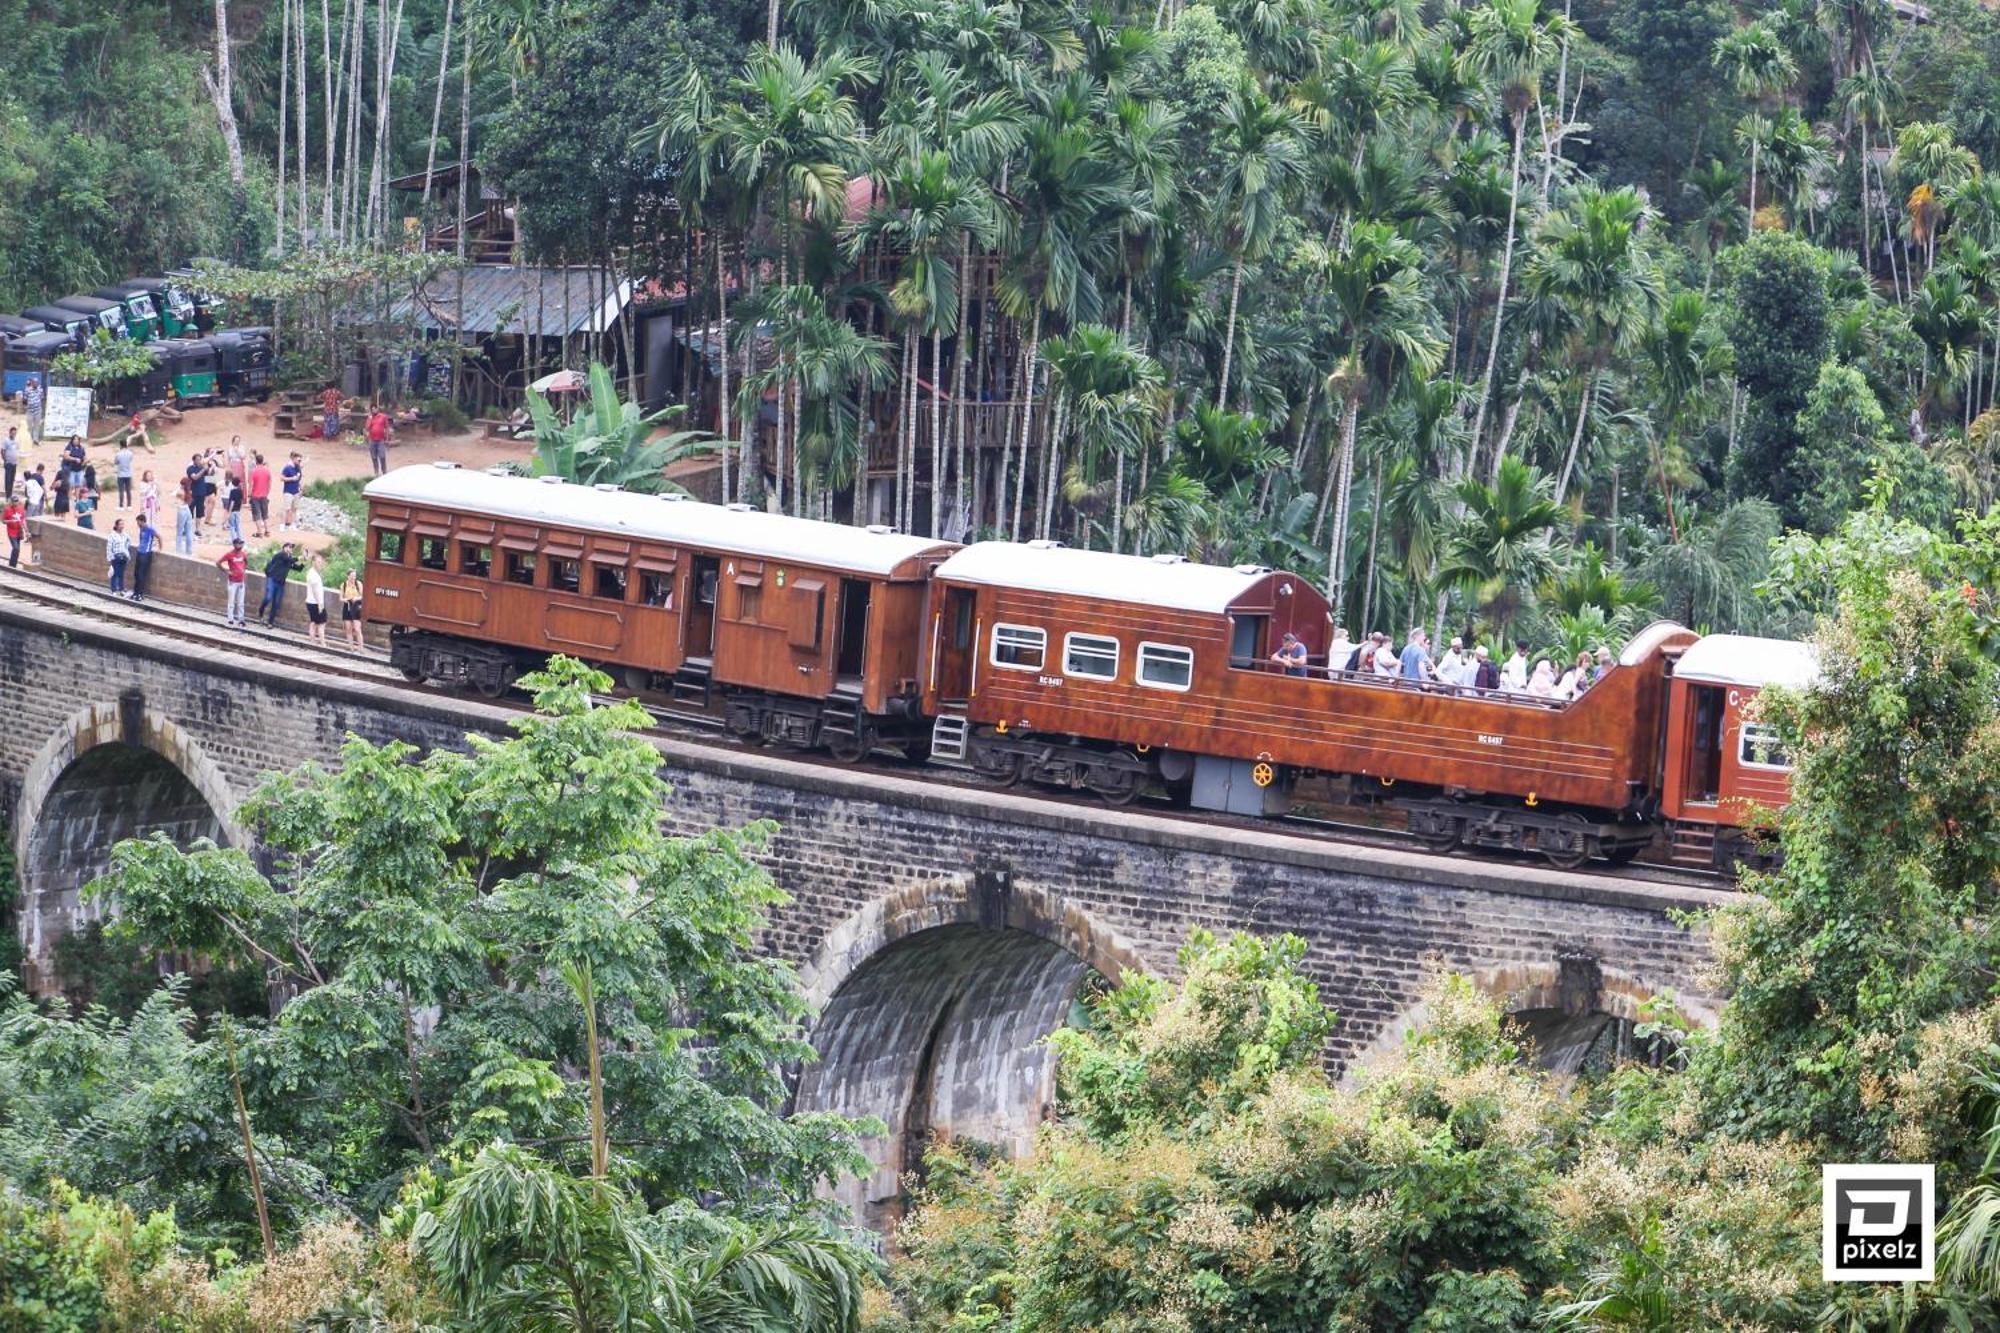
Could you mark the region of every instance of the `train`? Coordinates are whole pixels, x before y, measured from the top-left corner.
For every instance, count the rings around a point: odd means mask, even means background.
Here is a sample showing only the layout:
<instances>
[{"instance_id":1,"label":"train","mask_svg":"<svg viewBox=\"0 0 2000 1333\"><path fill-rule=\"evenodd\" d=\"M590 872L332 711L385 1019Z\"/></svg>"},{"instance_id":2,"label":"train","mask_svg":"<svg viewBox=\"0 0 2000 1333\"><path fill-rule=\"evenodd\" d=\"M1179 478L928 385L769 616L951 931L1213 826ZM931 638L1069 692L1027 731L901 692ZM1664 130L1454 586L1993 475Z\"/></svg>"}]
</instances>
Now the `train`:
<instances>
[{"instance_id":1,"label":"train","mask_svg":"<svg viewBox=\"0 0 2000 1333\"><path fill-rule=\"evenodd\" d=\"M1196 810L1275 818L1321 781L1335 800L1392 808L1429 851L1525 851L1562 868L1625 863L1662 844L1670 861L1728 872L1768 857L1771 816L1789 800L1791 767L1780 737L1751 706L1763 688L1809 685L1817 666L1808 645L1653 624L1632 638L1603 678L1569 702L1349 674L1326 662L1333 629L1326 597L1303 576L1277 569L1079 550L1048 541L955 543L694 500L437 464L399 468L368 484L363 615L388 630L392 665L408 679L500 696L524 673L560 652L598 665L631 690L709 713L736 737L858 761L880 751L969 770L992 782L1091 792L1116 805L1150 792ZM1308 649L1303 675L1272 660L1286 632Z\"/></svg>"}]
</instances>

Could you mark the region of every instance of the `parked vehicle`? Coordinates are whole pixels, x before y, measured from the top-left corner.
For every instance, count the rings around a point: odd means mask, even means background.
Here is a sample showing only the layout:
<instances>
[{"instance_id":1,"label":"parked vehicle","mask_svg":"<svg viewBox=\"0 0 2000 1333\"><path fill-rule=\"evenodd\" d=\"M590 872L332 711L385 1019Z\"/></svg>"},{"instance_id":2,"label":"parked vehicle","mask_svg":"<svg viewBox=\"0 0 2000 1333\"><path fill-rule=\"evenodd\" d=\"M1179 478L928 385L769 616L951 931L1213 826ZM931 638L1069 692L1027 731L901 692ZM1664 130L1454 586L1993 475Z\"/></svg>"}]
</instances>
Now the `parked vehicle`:
<instances>
[{"instance_id":1,"label":"parked vehicle","mask_svg":"<svg viewBox=\"0 0 2000 1333\"><path fill-rule=\"evenodd\" d=\"M151 344L167 362L172 399L184 406L207 403L217 396L217 354L207 339L164 339Z\"/></svg>"},{"instance_id":2,"label":"parked vehicle","mask_svg":"<svg viewBox=\"0 0 2000 1333\"><path fill-rule=\"evenodd\" d=\"M90 317L97 326L120 338L129 336L126 310L122 301L109 301L97 297L78 294L62 298L54 304L57 308L75 311Z\"/></svg>"},{"instance_id":3,"label":"parked vehicle","mask_svg":"<svg viewBox=\"0 0 2000 1333\"><path fill-rule=\"evenodd\" d=\"M64 334L73 346L80 349L88 340L98 323L91 315L71 309L52 305L44 305L30 308L22 312L22 318L39 322L43 329Z\"/></svg>"},{"instance_id":4,"label":"parked vehicle","mask_svg":"<svg viewBox=\"0 0 2000 1333\"><path fill-rule=\"evenodd\" d=\"M260 326L219 330L204 341L214 349L216 360L216 393L232 406L253 398L260 402L268 399L272 391L272 345L269 329Z\"/></svg>"},{"instance_id":5,"label":"parked vehicle","mask_svg":"<svg viewBox=\"0 0 2000 1333\"><path fill-rule=\"evenodd\" d=\"M136 341L147 342L163 335L162 322L151 292L135 289L129 284L114 284L95 290L93 297L120 304L124 307L128 336Z\"/></svg>"},{"instance_id":6,"label":"parked vehicle","mask_svg":"<svg viewBox=\"0 0 2000 1333\"><path fill-rule=\"evenodd\" d=\"M198 335L195 303L184 284L174 279L146 275L115 285L122 289L136 290L148 293L160 318L161 337L190 337Z\"/></svg>"},{"instance_id":7,"label":"parked vehicle","mask_svg":"<svg viewBox=\"0 0 2000 1333\"><path fill-rule=\"evenodd\" d=\"M10 339L33 333L47 332L47 325L41 321L15 315L0 315L0 339Z\"/></svg>"},{"instance_id":8,"label":"parked vehicle","mask_svg":"<svg viewBox=\"0 0 2000 1333\"><path fill-rule=\"evenodd\" d=\"M0 356L4 356L4 392L10 396L21 394L31 380L39 382L45 391L48 386L48 376L51 364L57 356L75 349L76 344L68 334L54 331L40 331L8 339Z\"/></svg>"}]
</instances>

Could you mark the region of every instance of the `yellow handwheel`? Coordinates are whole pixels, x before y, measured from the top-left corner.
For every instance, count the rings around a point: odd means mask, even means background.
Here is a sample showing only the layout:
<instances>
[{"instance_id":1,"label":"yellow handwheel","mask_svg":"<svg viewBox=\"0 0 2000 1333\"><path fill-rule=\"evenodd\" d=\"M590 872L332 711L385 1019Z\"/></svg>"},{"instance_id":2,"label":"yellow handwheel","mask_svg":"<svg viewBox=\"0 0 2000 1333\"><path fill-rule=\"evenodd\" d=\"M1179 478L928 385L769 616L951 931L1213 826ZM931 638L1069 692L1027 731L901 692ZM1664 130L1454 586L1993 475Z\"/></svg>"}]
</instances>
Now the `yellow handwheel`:
<instances>
[{"instance_id":1,"label":"yellow handwheel","mask_svg":"<svg viewBox=\"0 0 2000 1333\"><path fill-rule=\"evenodd\" d=\"M1251 774L1254 784L1261 788L1269 787L1275 781L1276 771L1272 764L1265 762L1258 762L1252 767Z\"/></svg>"}]
</instances>

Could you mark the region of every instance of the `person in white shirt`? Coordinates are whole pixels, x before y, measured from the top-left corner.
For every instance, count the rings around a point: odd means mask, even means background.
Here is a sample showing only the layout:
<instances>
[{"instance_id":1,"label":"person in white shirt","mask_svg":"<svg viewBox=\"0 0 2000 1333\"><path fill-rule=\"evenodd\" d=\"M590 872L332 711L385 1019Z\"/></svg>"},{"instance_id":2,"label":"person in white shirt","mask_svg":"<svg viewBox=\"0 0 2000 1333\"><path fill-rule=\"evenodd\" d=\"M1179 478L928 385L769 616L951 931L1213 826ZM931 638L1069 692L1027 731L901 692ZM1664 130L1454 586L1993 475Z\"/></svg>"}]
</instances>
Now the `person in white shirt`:
<instances>
[{"instance_id":1,"label":"person in white shirt","mask_svg":"<svg viewBox=\"0 0 2000 1333\"><path fill-rule=\"evenodd\" d=\"M1375 644L1373 656L1375 677L1395 679L1401 675L1401 661L1400 656L1385 636L1378 634L1372 637Z\"/></svg>"},{"instance_id":2,"label":"person in white shirt","mask_svg":"<svg viewBox=\"0 0 2000 1333\"><path fill-rule=\"evenodd\" d=\"M1518 693L1526 691L1529 683L1527 662L1524 645L1517 643L1514 652L1501 669L1500 678L1501 687L1504 691Z\"/></svg>"},{"instance_id":3,"label":"person in white shirt","mask_svg":"<svg viewBox=\"0 0 2000 1333\"><path fill-rule=\"evenodd\" d=\"M1344 672L1349 659L1353 656L1356 646L1349 638L1346 628L1342 626L1335 626L1334 638L1327 655L1328 675Z\"/></svg>"},{"instance_id":4,"label":"person in white shirt","mask_svg":"<svg viewBox=\"0 0 2000 1333\"><path fill-rule=\"evenodd\" d=\"M1457 684L1462 662L1465 655L1462 638L1455 637L1450 640L1448 648L1435 664L1435 672L1438 679L1448 684Z\"/></svg>"},{"instance_id":5,"label":"person in white shirt","mask_svg":"<svg viewBox=\"0 0 2000 1333\"><path fill-rule=\"evenodd\" d=\"M316 553L309 562L305 580L305 601L309 624L308 629L309 641L325 647L326 641L326 630L325 588L323 574L324 560Z\"/></svg>"},{"instance_id":6,"label":"person in white shirt","mask_svg":"<svg viewBox=\"0 0 2000 1333\"><path fill-rule=\"evenodd\" d=\"M1463 650L1459 652L1456 670L1446 679L1462 690L1469 691L1476 686L1479 666L1478 659L1473 650Z\"/></svg>"}]
</instances>

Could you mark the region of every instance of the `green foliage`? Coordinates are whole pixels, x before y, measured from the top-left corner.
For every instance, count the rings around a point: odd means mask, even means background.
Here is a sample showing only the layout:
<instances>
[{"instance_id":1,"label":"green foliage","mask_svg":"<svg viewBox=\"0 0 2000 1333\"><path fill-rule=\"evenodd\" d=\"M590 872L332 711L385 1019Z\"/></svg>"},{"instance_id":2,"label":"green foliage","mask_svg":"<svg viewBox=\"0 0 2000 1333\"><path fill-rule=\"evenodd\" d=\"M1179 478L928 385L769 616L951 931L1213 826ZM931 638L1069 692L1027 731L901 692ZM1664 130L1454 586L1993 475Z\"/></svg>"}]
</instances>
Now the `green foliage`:
<instances>
[{"instance_id":1,"label":"green foliage","mask_svg":"<svg viewBox=\"0 0 2000 1333\"><path fill-rule=\"evenodd\" d=\"M45 1206L22 1198L0 1184L0 1329L57 1333L97 1333L105 1329L137 1329L132 1306L144 1304L133 1290L175 1265L178 1236L171 1213L154 1213L143 1221L127 1206L82 1198L75 1190L57 1181Z\"/></svg>"},{"instance_id":2,"label":"green foliage","mask_svg":"<svg viewBox=\"0 0 2000 1333\"><path fill-rule=\"evenodd\" d=\"M657 431L680 410L673 409L647 414L635 403L621 402L608 367L594 363L591 368L589 406L564 422L542 395L529 394L528 405L535 427L536 452L532 467L534 476L553 475L583 485L610 484L641 493L686 492L665 478L665 469L675 461L712 450L703 432L682 431L655 438Z\"/></svg>"},{"instance_id":3,"label":"green foliage","mask_svg":"<svg viewBox=\"0 0 2000 1333\"><path fill-rule=\"evenodd\" d=\"M1797 524L1809 483L1794 456L1799 444L1796 422L1817 379L1829 342L1829 304L1826 291L1827 265L1823 253L1801 238L1784 232L1763 232L1723 255L1720 267L1726 287L1725 328L1735 354L1736 377L1748 399L1743 442L1730 461L1732 495L1764 495L1771 499L1789 524Z\"/></svg>"},{"instance_id":4,"label":"green foliage","mask_svg":"<svg viewBox=\"0 0 2000 1333\"><path fill-rule=\"evenodd\" d=\"M129 340L114 338L109 331L101 328L94 331L88 344L81 350L65 352L52 359L50 373L57 379L80 385L99 386L143 375L153 364L153 356L145 347Z\"/></svg>"}]
</instances>

